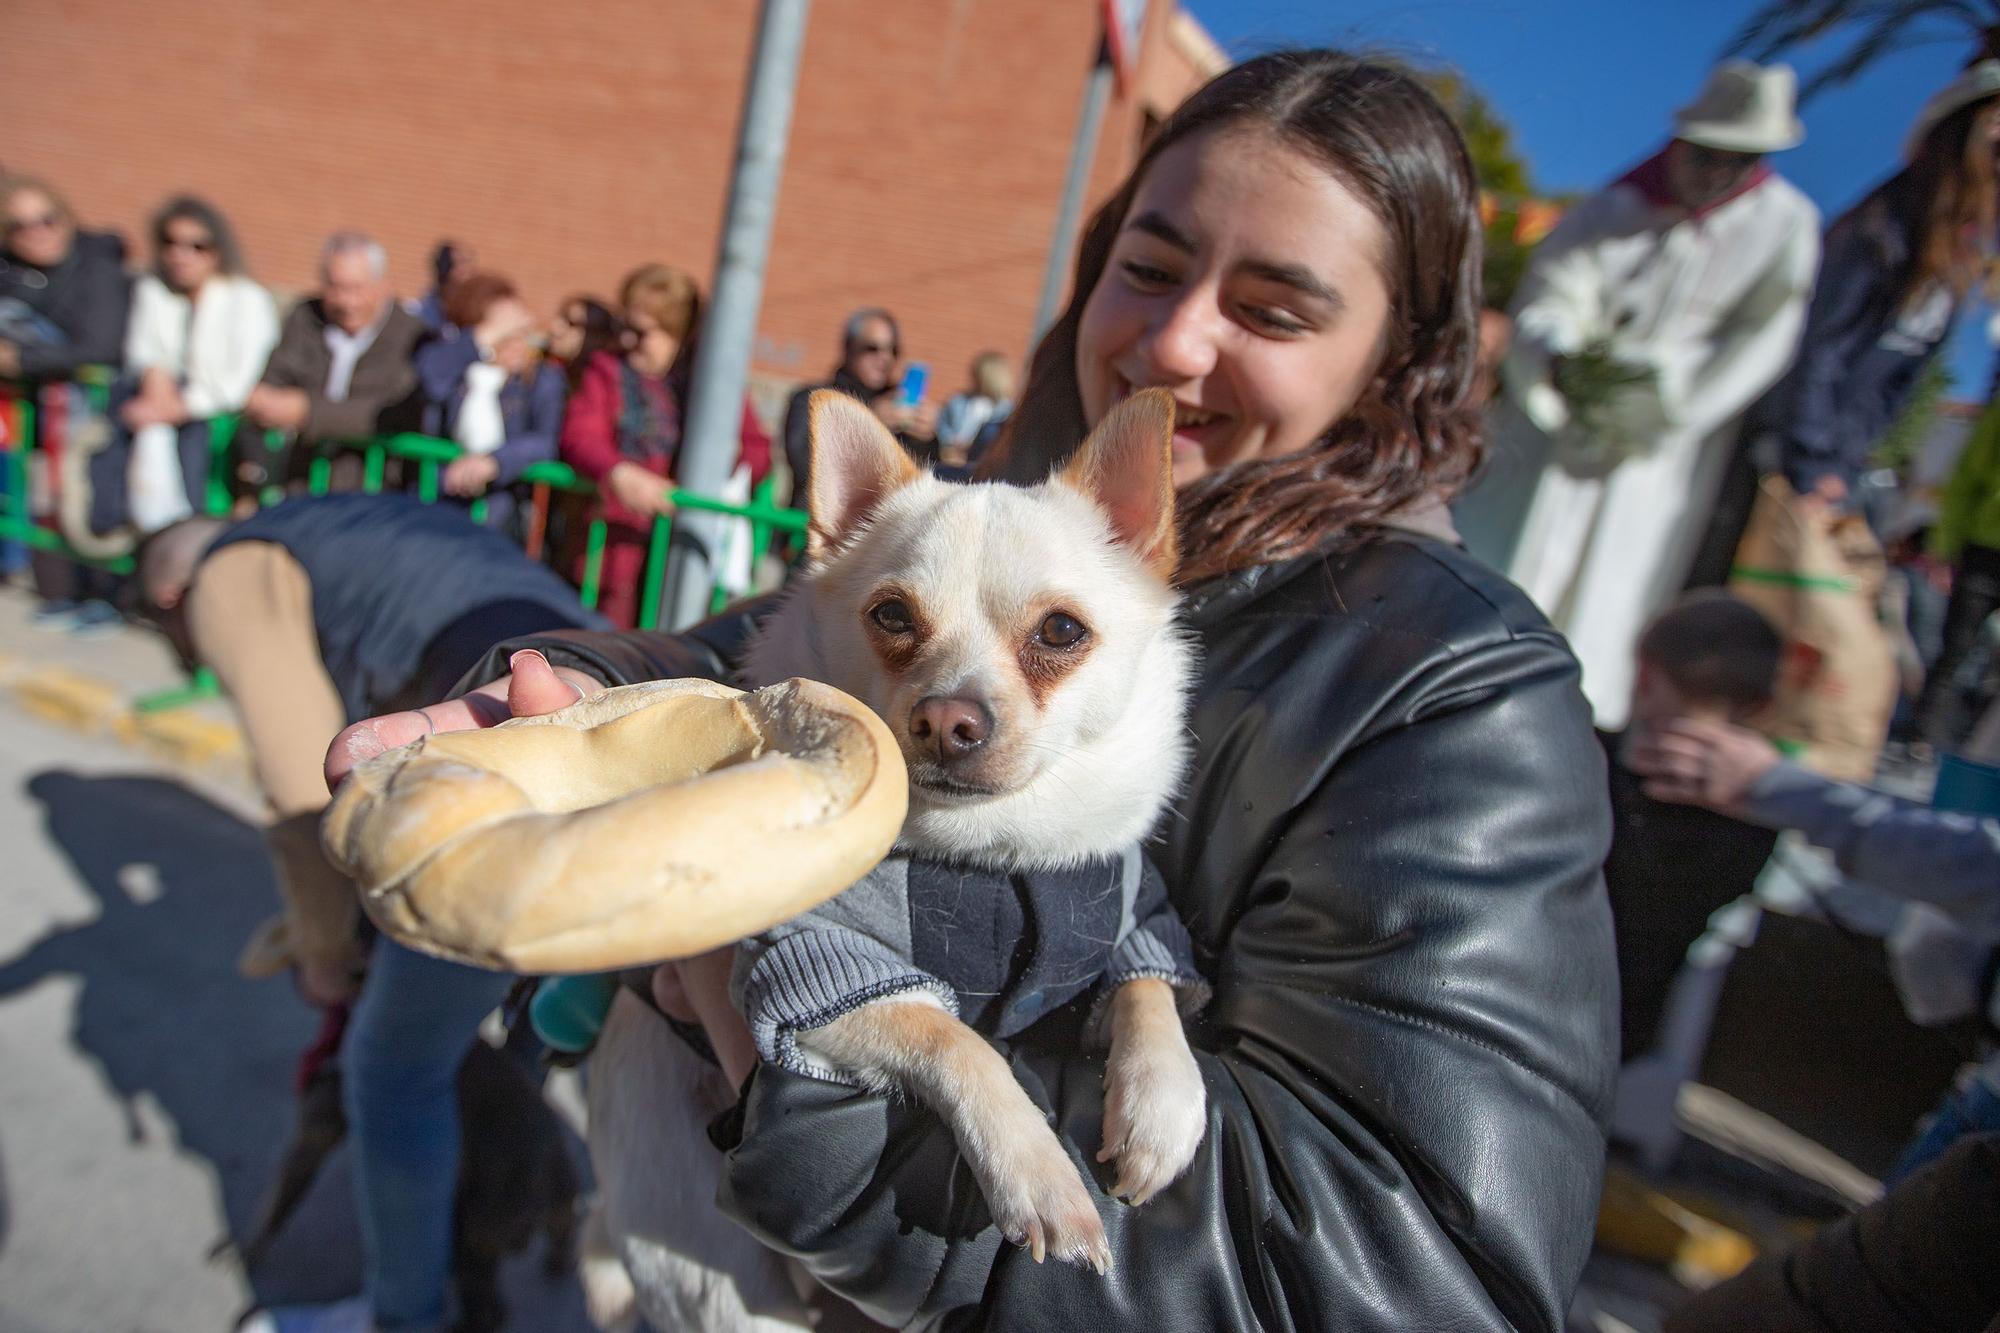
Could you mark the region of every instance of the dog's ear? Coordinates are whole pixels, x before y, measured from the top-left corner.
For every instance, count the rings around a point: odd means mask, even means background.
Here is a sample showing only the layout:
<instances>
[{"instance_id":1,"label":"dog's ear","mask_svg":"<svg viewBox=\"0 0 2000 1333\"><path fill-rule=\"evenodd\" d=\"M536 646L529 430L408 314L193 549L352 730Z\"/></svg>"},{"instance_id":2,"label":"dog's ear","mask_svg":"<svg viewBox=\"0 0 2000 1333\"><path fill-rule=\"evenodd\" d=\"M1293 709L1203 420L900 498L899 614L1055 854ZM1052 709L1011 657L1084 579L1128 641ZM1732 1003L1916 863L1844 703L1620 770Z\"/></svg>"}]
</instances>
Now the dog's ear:
<instances>
[{"instance_id":1,"label":"dog's ear","mask_svg":"<svg viewBox=\"0 0 2000 1333\"><path fill-rule=\"evenodd\" d=\"M811 463L808 512L807 554L815 560L829 550L894 490L920 477L920 469L877 416L863 402L837 390L818 390L808 400Z\"/></svg>"},{"instance_id":2,"label":"dog's ear","mask_svg":"<svg viewBox=\"0 0 2000 1333\"><path fill-rule=\"evenodd\" d=\"M1174 401L1170 391L1155 388L1139 391L1113 407L1055 478L1095 501L1107 513L1118 541L1127 547L1163 581L1171 578L1177 563L1172 464Z\"/></svg>"}]
</instances>

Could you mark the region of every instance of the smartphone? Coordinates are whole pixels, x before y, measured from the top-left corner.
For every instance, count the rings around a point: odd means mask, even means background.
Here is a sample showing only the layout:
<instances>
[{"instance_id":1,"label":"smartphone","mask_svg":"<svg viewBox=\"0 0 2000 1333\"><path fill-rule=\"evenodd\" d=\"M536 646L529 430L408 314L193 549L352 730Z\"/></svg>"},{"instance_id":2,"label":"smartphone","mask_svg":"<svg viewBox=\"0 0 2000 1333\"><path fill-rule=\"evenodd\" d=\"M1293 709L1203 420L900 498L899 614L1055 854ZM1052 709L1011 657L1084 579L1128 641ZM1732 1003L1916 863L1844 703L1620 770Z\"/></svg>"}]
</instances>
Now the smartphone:
<instances>
[{"instance_id":1,"label":"smartphone","mask_svg":"<svg viewBox=\"0 0 2000 1333\"><path fill-rule=\"evenodd\" d=\"M926 392L928 381L928 366L924 363L913 363L906 367L901 386L904 405L913 406L922 400Z\"/></svg>"}]
</instances>

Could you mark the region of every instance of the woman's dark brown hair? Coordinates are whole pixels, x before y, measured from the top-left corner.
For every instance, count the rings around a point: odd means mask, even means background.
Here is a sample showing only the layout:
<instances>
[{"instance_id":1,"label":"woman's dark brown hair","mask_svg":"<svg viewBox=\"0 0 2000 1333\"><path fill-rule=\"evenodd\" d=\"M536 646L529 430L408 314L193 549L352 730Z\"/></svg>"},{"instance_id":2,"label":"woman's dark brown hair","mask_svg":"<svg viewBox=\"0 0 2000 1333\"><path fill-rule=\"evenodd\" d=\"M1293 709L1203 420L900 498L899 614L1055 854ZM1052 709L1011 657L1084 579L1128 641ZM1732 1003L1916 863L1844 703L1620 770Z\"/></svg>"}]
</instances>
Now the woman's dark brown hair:
<instances>
[{"instance_id":1,"label":"woman's dark brown hair","mask_svg":"<svg viewBox=\"0 0 2000 1333\"><path fill-rule=\"evenodd\" d=\"M592 296L578 293L566 299L559 308L566 313L574 310L583 317L579 320L570 320L583 331L579 350L564 370L570 392L574 393L579 385L582 374L596 352L603 350L617 351L623 331L621 321L608 305Z\"/></svg>"},{"instance_id":2,"label":"woman's dark brown hair","mask_svg":"<svg viewBox=\"0 0 2000 1333\"><path fill-rule=\"evenodd\" d=\"M1980 274L1986 243L1994 236L1996 219L1996 171L1992 146L1983 140L1974 141L1973 130L1982 113L1994 105L1990 98L1957 109L1930 130L1909 165L1835 225L1844 225L1878 197L1897 218L1911 242L1899 285L1899 307L1919 299L1937 283L1943 283L1956 299L1963 297Z\"/></svg>"},{"instance_id":3,"label":"woman's dark brown hair","mask_svg":"<svg viewBox=\"0 0 2000 1333\"><path fill-rule=\"evenodd\" d=\"M1231 68L1191 96L1162 126L1119 191L1094 215L1081 242L1070 303L1037 348L1025 388L991 472L1016 481L1037 481L1087 434L1074 364L1082 310L1101 277L1139 185L1160 154L1198 133L1227 128L1272 134L1319 162L1371 209L1387 237L1383 276L1392 298L1373 377L1351 409L1311 447L1289 456L1236 463L1188 486L1178 494L1182 583L1308 553L1364 531L1419 501L1447 499L1475 469L1481 452L1471 395L1475 379L1481 255L1476 181L1464 142L1441 104L1407 72L1387 64L1333 50L1273 52Z\"/></svg>"},{"instance_id":4,"label":"woman's dark brown hair","mask_svg":"<svg viewBox=\"0 0 2000 1333\"><path fill-rule=\"evenodd\" d=\"M156 252L155 273L165 279L159 265L159 253L166 248L168 226L175 221L190 221L207 232L219 273L237 276L245 271L245 264L233 229L221 211L204 199L191 195L177 195L167 200L153 216L150 228Z\"/></svg>"}]
</instances>

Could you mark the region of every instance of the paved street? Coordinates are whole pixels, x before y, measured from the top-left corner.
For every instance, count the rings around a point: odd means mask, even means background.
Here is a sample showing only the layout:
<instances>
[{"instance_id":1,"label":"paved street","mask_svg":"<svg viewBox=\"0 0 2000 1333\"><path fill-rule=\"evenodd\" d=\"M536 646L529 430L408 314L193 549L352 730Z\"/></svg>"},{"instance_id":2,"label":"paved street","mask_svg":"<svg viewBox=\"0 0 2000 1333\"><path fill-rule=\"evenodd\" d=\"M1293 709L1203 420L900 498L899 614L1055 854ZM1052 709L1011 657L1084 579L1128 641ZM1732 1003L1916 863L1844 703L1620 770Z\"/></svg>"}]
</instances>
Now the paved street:
<instances>
[{"instance_id":1,"label":"paved street","mask_svg":"<svg viewBox=\"0 0 2000 1333\"><path fill-rule=\"evenodd\" d=\"M222 1333L251 1300L330 1298L356 1290L360 1265L344 1158L337 1156L256 1275L206 1257L218 1240L245 1234L290 1130L292 1065L316 1023L285 981L245 982L233 969L237 949L275 904L250 786L227 762L194 772L109 736L83 734L30 715L11 688L0 688L0 1331L7 1333ZM26 627L24 598L0 594L0 682L88 658L121 691L171 685L176 673L157 645L134 631L86 644ZM511 1329L588 1329L574 1283L548 1284L529 1257L508 1272Z\"/></svg>"}]
</instances>

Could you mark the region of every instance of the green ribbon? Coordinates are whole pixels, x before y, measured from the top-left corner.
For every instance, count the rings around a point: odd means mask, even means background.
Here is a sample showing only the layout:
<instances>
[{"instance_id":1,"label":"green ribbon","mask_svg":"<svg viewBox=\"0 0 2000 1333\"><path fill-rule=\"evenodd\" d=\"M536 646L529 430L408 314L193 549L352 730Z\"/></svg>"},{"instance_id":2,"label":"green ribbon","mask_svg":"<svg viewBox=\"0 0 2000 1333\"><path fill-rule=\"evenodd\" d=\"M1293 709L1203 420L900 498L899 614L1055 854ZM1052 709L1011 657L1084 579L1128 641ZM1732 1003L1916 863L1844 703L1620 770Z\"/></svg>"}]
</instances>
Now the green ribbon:
<instances>
[{"instance_id":1,"label":"green ribbon","mask_svg":"<svg viewBox=\"0 0 2000 1333\"><path fill-rule=\"evenodd\" d=\"M1854 580L1838 576L1813 576L1790 571L1736 565L1731 568L1730 579L1824 591L1851 593L1858 590Z\"/></svg>"}]
</instances>

